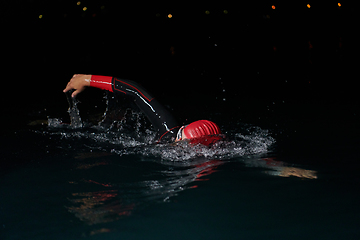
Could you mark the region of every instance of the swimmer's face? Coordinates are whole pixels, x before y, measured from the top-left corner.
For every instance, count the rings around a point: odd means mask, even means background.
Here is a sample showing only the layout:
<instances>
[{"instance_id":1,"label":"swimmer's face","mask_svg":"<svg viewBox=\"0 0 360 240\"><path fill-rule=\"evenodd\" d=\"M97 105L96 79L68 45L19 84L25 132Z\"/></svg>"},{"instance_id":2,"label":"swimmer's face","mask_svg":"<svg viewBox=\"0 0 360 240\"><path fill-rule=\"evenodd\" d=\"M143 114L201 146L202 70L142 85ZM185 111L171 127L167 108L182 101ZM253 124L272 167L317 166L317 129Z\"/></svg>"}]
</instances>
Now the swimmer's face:
<instances>
[{"instance_id":1,"label":"swimmer's face","mask_svg":"<svg viewBox=\"0 0 360 240\"><path fill-rule=\"evenodd\" d=\"M184 127L181 127L179 131L176 139L175 142L182 141L182 140L189 139L185 136L184 131Z\"/></svg>"}]
</instances>

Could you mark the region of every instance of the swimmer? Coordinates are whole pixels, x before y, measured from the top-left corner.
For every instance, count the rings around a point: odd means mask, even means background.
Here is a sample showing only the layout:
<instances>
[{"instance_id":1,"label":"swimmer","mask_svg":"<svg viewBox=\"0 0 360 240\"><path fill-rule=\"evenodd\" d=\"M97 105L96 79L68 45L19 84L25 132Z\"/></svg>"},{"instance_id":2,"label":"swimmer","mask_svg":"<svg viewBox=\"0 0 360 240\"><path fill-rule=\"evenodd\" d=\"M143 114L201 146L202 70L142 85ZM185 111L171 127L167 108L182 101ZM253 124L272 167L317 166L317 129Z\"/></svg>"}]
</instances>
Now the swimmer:
<instances>
[{"instance_id":1,"label":"swimmer","mask_svg":"<svg viewBox=\"0 0 360 240\"><path fill-rule=\"evenodd\" d=\"M106 76L95 75L75 74L68 83L63 92L67 92L71 90L76 90L72 93L72 97L76 97L80 93L88 87L93 87L109 91L118 94L124 94L130 96L139 108L147 117L154 127L158 134L158 142L174 142L186 140L193 144L202 144L208 146L222 139L220 128L213 122L206 120L199 120L184 126L180 126L171 114L152 96L140 85L134 82L129 80Z\"/></svg>"}]
</instances>

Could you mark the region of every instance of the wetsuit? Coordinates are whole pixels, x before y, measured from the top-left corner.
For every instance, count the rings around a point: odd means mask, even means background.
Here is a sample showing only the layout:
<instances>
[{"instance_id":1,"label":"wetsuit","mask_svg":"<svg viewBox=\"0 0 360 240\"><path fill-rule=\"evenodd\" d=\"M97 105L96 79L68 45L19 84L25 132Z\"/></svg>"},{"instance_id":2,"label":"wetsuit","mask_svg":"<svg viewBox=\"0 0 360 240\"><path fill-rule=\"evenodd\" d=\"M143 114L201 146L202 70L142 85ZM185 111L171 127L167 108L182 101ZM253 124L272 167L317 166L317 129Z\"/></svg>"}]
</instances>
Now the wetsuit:
<instances>
[{"instance_id":1,"label":"wetsuit","mask_svg":"<svg viewBox=\"0 0 360 240\"><path fill-rule=\"evenodd\" d=\"M165 142L169 141L173 142L175 140L177 132L180 127L179 125L172 115L154 98L141 86L133 81L111 77L106 76L92 75L90 83L90 86L110 91L111 92L128 95L131 96L136 104L140 109L147 117L150 121L158 133L158 141Z\"/></svg>"}]
</instances>

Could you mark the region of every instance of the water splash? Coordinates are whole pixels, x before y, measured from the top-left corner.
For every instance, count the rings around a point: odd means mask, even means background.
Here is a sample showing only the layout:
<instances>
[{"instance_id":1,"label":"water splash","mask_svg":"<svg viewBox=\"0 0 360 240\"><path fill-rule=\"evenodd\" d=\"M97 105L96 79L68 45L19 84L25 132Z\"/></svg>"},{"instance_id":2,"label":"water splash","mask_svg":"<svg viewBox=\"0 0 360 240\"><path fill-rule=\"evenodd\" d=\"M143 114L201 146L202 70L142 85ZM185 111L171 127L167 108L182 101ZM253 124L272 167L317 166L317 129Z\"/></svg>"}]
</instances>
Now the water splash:
<instances>
[{"instance_id":1,"label":"water splash","mask_svg":"<svg viewBox=\"0 0 360 240\"><path fill-rule=\"evenodd\" d=\"M70 117L70 123L71 127L76 128L82 128L83 126L83 124L80 116L80 112L77 106L79 102L78 101L76 98L72 98L71 95L73 91L70 91L66 93L67 100L69 104L68 112Z\"/></svg>"},{"instance_id":2,"label":"water splash","mask_svg":"<svg viewBox=\"0 0 360 240\"><path fill-rule=\"evenodd\" d=\"M249 155L261 154L266 153L275 141L269 134L268 131L257 128L249 135L244 135L240 133L228 137L234 140L226 140L220 141L209 147L201 145L193 145L184 141L174 144L141 145L141 147L130 149L112 149L111 151L119 155L132 154L140 154L151 157L158 157L165 161L181 162L202 157L209 159L227 159Z\"/></svg>"},{"instance_id":3,"label":"water splash","mask_svg":"<svg viewBox=\"0 0 360 240\"><path fill-rule=\"evenodd\" d=\"M77 100L71 97L71 92L67 96L69 107L70 124L64 124L61 120L54 118L48 120L49 129L43 133L58 136L62 139L67 139L72 140L77 139L77 143L72 147L81 148L87 148L99 150L116 154L120 156L125 155L140 155L160 159L165 162L185 162L189 160L198 158L215 159L227 159L251 155L262 154L266 153L275 141L270 135L269 131L257 127L246 125L241 125L227 133L226 139L218 142L210 147L199 145L192 145L185 141L176 143L156 144L156 132L149 129L145 116L140 113L130 109L122 110L118 109L121 104L115 101L113 97L106 96L106 110L101 119L97 124L84 123L81 118Z\"/></svg>"},{"instance_id":4,"label":"water splash","mask_svg":"<svg viewBox=\"0 0 360 240\"><path fill-rule=\"evenodd\" d=\"M120 156L125 155L140 155L153 158L159 158L163 161L178 162L185 162L189 160L198 158L217 159L227 159L251 155L265 154L268 151L275 141L270 135L268 131L258 128L252 129L250 134L237 133L228 135L227 139L220 141L209 147L201 145L193 145L183 141L177 143L155 144L156 132L149 130L135 132L131 134L118 131L114 131L98 126L94 126L80 129L69 126L65 128L60 124L61 128L55 128L54 131L47 131L46 134L53 135L58 135L62 139L67 139L70 141L77 140L76 147L81 149L88 148L95 150L99 150L114 153ZM52 120L53 124L58 125L60 121L56 120Z\"/></svg>"}]
</instances>

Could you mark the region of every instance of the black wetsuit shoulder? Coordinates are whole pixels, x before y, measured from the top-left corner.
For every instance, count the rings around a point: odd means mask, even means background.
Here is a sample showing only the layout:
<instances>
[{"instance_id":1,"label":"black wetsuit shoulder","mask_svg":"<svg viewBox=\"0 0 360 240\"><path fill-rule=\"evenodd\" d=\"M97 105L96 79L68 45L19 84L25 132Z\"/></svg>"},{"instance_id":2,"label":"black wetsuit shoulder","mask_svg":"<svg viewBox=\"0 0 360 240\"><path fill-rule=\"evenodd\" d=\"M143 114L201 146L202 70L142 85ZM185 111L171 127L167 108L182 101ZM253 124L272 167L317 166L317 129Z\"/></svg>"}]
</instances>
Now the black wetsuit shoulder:
<instances>
[{"instance_id":1,"label":"black wetsuit shoulder","mask_svg":"<svg viewBox=\"0 0 360 240\"><path fill-rule=\"evenodd\" d=\"M146 90L139 84L131 80L121 79L113 77L112 80L112 89L114 93L120 93L128 95L133 97L136 104L139 108L146 116L152 124L158 133L158 137L159 141L169 141L173 142L175 140L177 132L180 126L170 112L161 104Z\"/></svg>"}]
</instances>

